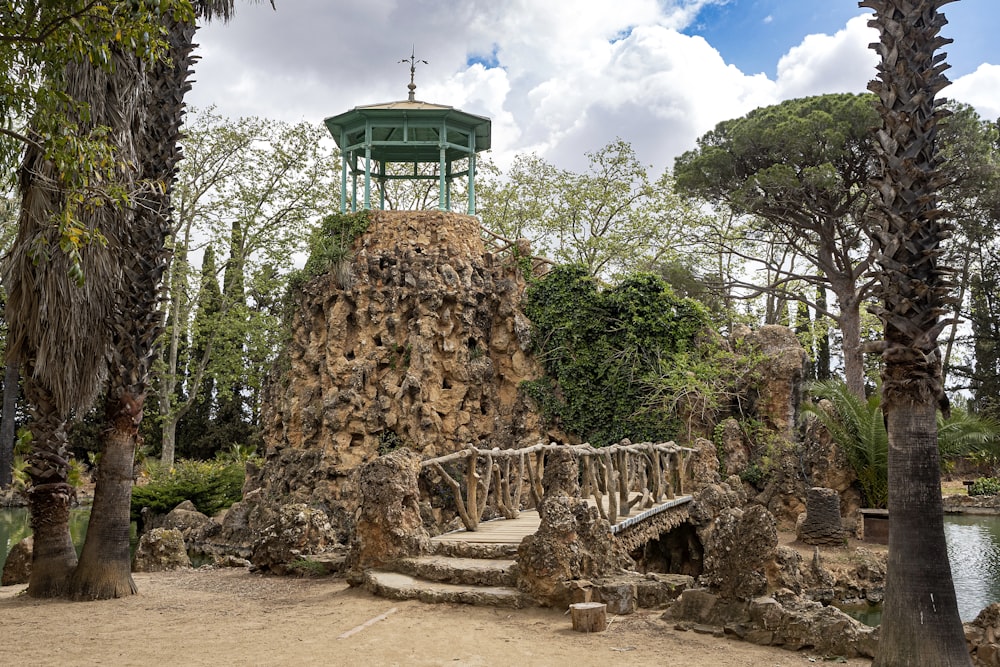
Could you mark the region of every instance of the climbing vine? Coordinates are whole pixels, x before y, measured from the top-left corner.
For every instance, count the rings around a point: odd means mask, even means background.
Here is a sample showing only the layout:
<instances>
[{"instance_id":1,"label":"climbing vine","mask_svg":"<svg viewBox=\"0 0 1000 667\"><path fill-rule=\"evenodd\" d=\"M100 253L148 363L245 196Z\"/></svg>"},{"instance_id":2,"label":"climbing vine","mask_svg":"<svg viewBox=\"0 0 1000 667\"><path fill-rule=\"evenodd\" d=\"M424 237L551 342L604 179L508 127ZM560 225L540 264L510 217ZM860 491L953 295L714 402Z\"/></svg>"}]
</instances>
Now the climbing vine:
<instances>
[{"instance_id":1,"label":"climbing vine","mask_svg":"<svg viewBox=\"0 0 1000 667\"><path fill-rule=\"evenodd\" d=\"M662 382L664 365L691 348L709 323L706 309L694 300L677 297L666 283L652 274L638 274L609 289L602 289L582 264L558 267L529 287L525 310L534 327L534 347L546 370L545 378L523 384L524 391L535 400L547 419L590 443L601 446L627 438L634 440L667 440L678 433L682 425L676 414L649 399L653 387Z\"/></svg>"}]
</instances>

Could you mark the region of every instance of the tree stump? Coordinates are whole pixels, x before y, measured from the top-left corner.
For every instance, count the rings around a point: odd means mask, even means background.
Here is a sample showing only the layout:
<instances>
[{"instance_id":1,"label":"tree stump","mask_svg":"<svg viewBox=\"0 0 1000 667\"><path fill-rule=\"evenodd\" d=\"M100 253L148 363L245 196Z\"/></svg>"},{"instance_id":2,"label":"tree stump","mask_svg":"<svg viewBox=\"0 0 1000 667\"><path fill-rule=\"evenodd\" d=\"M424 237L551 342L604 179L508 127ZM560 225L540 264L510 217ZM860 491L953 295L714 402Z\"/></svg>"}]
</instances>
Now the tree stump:
<instances>
[{"instance_id":1,"label":"tree stump","mask_svg":"<svg viewBox=\"0 0 1000 667\"><path fill-rule=\"evenodd\" d=\"M585 602L570 605L572 624L573 630L579 632L602 632L607 628L606 617L606 604L594 602Z\"/></svg>"}]
</instances>

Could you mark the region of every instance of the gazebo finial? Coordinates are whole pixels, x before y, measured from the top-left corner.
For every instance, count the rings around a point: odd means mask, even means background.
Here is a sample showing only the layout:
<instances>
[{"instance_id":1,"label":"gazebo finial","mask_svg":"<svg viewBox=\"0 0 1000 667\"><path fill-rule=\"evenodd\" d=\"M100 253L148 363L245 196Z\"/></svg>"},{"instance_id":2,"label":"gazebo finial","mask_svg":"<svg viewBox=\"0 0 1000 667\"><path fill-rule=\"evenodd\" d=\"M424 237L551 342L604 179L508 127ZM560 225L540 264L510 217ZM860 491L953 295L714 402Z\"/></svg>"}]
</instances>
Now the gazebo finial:
<instances>
[{"instance_id":1,"label":"gazebo finial","mask_svg":"<svg viewBox=\"0 0 1000 667\"><path fill-rule=\"evenodd\" d=\"M415 45L411 49L411 57L407 59L403 59L398 62L403 63L410 63L410 82L408 86L409 91L408 96L408 101L412 102L415 101L415 92L416 86L414 81L415 69L415 64L418 62L425 64L429 64L428 61L415 58Z\"/></svg>"}]
</instances>

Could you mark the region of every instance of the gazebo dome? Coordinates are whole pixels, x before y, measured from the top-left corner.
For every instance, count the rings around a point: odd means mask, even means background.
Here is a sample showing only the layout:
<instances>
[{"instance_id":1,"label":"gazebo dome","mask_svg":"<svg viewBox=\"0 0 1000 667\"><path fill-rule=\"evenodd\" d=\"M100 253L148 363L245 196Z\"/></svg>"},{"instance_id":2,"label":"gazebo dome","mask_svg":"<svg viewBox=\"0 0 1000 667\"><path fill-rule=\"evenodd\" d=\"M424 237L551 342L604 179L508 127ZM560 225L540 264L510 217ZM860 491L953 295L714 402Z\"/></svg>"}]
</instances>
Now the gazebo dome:
<instances>
[{"instance_id":1,"label":"gazebo dome","mask_svg":"<svg viewBox=\"0 0 1000 667\"><path fill-rule=\"evenodd\" d=\"M475 174L476 154L491 147L491 122L489 118L467 113L452 107L414 100L413 68L411 63L410 95L408 100L356 107L346 112L326 119L325 123L340 149L342 158L341 199L341 212L346 212L349 198L352 212L358 208L358 177L364 175L364 209L371 209L371 182L373 177L383 186L389 180L439 180L439 209L450 210L451 182L456 178L466 177L468 184L468 213L475 214ZM438 175L420 174L420 163L437 163ZM453 162L467 159L468 167L456 172L453 168ZM391 164L412 165L412 170L389 170ZM385 206L384 191L381 187L379 209ZM348 173L352 181L351 197L348 197Z\"/></svg>"}]
</instances>

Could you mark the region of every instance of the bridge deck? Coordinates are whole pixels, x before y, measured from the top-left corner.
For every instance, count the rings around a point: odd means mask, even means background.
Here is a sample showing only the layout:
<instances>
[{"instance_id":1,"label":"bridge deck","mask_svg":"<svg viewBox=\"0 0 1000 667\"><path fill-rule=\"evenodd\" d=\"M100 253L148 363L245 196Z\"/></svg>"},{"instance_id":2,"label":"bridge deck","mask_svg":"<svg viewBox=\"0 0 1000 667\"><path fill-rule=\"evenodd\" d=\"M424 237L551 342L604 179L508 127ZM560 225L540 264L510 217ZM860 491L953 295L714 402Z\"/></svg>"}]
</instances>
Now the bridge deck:
<instances>
[{"instance_id":1,"label":"bridge deck","mask_svg":"<svg viewBox=\"0 0 1000 667\"><path fill-rule=\"evenodd\" d=\"M458 542L518 545L527 536L536 533L541 522L537 510L523 510L517 519L497 519L480 523L476 531L459 530L433 537L431 542ZM687 503L692 497L686 494L649 508L634 507L628 517L619 516L616 524L612 526L612 532L616 533L622 530L670 508ZM588 504L595 505L594 499L588 499Z\"/></svg>"}]
</instances>

